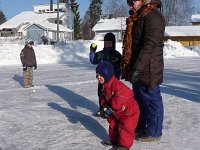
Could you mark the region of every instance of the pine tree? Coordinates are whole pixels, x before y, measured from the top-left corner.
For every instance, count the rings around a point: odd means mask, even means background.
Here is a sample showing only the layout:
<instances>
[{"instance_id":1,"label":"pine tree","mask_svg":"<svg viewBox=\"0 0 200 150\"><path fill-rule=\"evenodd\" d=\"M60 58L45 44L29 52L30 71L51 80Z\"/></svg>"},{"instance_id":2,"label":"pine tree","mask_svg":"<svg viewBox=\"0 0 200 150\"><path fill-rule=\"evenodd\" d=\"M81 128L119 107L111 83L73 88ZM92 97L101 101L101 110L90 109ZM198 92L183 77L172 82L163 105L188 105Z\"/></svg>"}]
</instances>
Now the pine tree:
<instances>
[{"instance_id":1,"label":"pine tree","mask_svg":"<svg viewBox=\"0 0 200 150\"><path fill-rule=\"evenodd\" d=\"M6 22L6 18L3 12L1 10L0 12L0 24L4 24L2 23Z\"/></svg>"},{"instance_id":2,"label":"pine tree","mask_svg":"<svg viewBox=\"0 0 200 150\"><path fill-rule=\"evenodd\" d=\"M75 40L80 39L82 38L81 29L81 24L80 13L78 12L79 4L74 0L61 0L58 2L63 3L65 3L70 6L73 14L74 19L73 22L73 31L74 29L73 34L74 34L73 37Z\"/></svg>"},{"instance_id":3,"label":"pine tree","mask_svg":"<svg viewBox=\"0 0 200 150\"><path fill-rule=\"evenodd\" d=\"M103 1L101 0L91 0L91 2L89 8L89 16L90 28L92 31L92 29L97 23L99 21L102 14L102 10L101 6L103 3ZM94 36L94 34L95 33L91 32L90 38L91 40Z\"/></svg>"},{"instance_id":4,"label":"pine tree","mask_svg":"<svg viewBox=\"0 0 200 150\"><path fill-rule=\"evenodd\" d=\"M103 5L103 8L104 12L103 10L104 15L108 16L109 15L110 15L115 18L120 17L127 17L128 15L129 8L127 4L127 0L108 0L106 1L105 1Z\"/></svg>"},{"instance_id":5,"label":"pine tree","mask_svg":"<svg viewBox=\"0 0 200 150\"><path fill-rule=\"evenodd\" d=\"M70 4L72 12L74 15L73 30L74 28L74 38L75 40L80 39L82 38L81 29L81 24L80 13L78 11L79 5L76 1L75 3L75 0L70 0Z\"/></svg>"}]
</instances>

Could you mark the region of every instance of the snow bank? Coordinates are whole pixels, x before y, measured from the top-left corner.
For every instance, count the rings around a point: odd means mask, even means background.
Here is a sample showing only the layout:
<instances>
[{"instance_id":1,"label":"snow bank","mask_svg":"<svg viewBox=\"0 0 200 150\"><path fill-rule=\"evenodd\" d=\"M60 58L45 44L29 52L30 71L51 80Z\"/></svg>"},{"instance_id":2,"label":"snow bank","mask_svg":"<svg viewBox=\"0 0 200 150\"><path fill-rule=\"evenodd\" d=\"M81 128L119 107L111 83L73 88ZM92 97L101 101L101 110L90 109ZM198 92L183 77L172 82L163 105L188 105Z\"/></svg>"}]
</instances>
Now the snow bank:
<instances>
[{"instance_id":1,"label":"snow bank","mask_svg":"<svg viewBox=\"0 0 200 150\"><path fill-rule=\"evenodd\" d=\"M164 58L169 59L167 58L183 57L199 56L200 56L200 54L196 51L193 49L189 49L189 47L187 48L183 46L181 46L183 45L179 42L169 40L165 42L164 51ZM196 47L200 47L200 46L196 46Z\"/></svg>"},{"instance_id":2,"label":"snow bank","mask_svg":"<svg viewBox=\"0 0 200 150\"><path fill-rule=\"evenodd\" d=\"M76 41L69 41L64 45L63 45L56 47L49 45L34 45L34 49L36 54L38 64L56 64L60 63L61 64L69 62L76 62L89 61L88 57L90 44L94 42L98 45L97 50L98 51L103 49L104 43L103 41L96 41L90 40L86 41L82 40L78 40ZM179 42L176 42L169 40L165 43L164 52L164 58L170 58L183 57L200 56L200 45L198 45L191 47L187 48L182 46ZM21 65L19 54L20 54L21 50L24 46L23 44L12 44L0 43L0 66L9 65ZM122 53L122 43L117 41L116 45L116 49L121 53Z\"/></svg>"}]
</instances>

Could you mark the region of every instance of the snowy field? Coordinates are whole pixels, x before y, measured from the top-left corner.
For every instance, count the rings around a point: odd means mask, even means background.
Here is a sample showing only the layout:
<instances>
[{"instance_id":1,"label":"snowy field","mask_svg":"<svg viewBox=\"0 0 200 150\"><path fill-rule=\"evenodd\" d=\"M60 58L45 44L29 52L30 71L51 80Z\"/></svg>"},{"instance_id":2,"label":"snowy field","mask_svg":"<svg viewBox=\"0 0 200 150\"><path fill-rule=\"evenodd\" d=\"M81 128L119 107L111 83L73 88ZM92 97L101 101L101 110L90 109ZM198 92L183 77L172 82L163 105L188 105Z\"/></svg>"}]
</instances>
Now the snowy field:
<instances>
[{"instance_id":1,"label":"snowy field","mask_svg":"<svg viewBox=\"0 0 200 150\"><path fill-rule=\"evenodd\" d=\"M95 78L95 66L90 64L88 60L89 44L94 41L80 41L70 43L60 48L61 49L49 46L34 46L38 60L38 69L34 71L34 83L36 87L26 89L22 87L22 68L19 59L19 55L22 45L1 45L0 52L0 124L0 150L99 150L110 149L105 147L100 143L108 139L108 124L106 120L94 117L93 114L98 108L97 94L97 81ZM157 142L145 143L135 142L131 150L199 150L200 148L200 67L200 46L193 47L193 51L184 48L180 46L175 46L177 43L170 42L166 44L164 53L165 57L165 61L164 82L161 87L164 104L165 113L162 139ZM97 44L99 49L102 47L101 41ZM131 84L124 82L129 86Z\"/></svg>"}]
</instances>

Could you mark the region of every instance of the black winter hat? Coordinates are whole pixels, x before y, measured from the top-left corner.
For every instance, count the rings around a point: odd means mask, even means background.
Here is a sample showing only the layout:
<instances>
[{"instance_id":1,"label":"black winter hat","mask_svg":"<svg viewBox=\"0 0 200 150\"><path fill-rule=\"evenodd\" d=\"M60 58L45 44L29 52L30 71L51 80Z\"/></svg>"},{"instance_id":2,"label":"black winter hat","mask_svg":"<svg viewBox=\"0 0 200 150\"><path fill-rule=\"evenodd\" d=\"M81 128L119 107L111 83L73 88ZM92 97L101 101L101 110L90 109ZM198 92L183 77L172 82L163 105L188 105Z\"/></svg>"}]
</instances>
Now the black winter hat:
<instances>
[{"instance_id":1,"label":"black winter hat","mask_svg":"<svg viewBox=\"0 0 200 150\"><path fill-rule=\"evenodd\" d=\"M99 74L104 77L105 82L107 83L114 75L114 70L113 66L110 62L106 61L102 61L104 62L100 62L97 66L96 69L96 73Z\"/></svg>"},{"instance_id":2,"label":"black winter hat","mask_svg":"<svg viewBox=\"0 0 200 150\"><path fill-rule=\"evenodd\" d=\"M110 33L106 33L104 37L104 41L111 41L113 45L114 50L115 49L116 39L115 40L115 35L113 33L109 32Z\"/></svg>"}]
</instances>

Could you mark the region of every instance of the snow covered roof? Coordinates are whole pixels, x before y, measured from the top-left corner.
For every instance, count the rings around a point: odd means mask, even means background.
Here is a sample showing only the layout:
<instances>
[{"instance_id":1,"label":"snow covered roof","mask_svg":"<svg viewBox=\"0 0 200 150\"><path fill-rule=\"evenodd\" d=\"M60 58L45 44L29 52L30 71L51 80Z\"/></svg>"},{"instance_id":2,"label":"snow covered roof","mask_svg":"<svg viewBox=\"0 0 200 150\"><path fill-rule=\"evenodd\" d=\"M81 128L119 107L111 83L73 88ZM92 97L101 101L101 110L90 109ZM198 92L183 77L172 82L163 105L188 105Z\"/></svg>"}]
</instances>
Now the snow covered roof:
<instances>
[{"instance_id":1,"label":"snow covered roof","mask_svg":"<svg viewBox=\"0 0 200 150\"><path fill-rule=\"evenodd\" d=\"M171 36L169 37L176 36L200 36L200 26L166 26L165 31L165 36Z\"/></svg>"},{"instance_id":2,"label":"snow covered roof","mask_svg":"<svg viewBox=\"0 0 200 150\"><path fill-rule=\"evenodd\" d=\"M24 12L23 12L15 16L7 21L1 25L0 24L0 29L7 28L16 28L23 23L28 23L39 22L43 22L47 20L49 18L55 18L57 17L57 13L46 13L38 14L40 13L35 13L32 11L26 11Z\"/></svg>"},{"instance_id":3,"label":"snow covered roof","mask_svg":"<svg viewBox=\"0 0 200 150\"><path fill-rule=\"evenodd\" d=\"M95 31L101 31L116 30L122 30L120 29L125 30L126 28L126 17L117 17L119 18L105 19L100 19L96 25L94 26L92 30Z\"/></svg>"},{"instance_id":4,"label":"snow covered roof","mask_svg":"<svg viewBox=\"0 0 200 150\"><path fill-rule=\"evenodd\" d=\"M200 14L195 14L191 16L191 21L192 23L196 22L200 22Z\"/></svg>"},{"instance_id":5,"label":"snow covered roof","mask_svg":"<svg viewBox=\"0 0 200 150\"><path fill-rule=\"evenodd\" d=\"M38 23L33 23L31 24L27 27L25 28L28 28L33 25L36 25L44 29L49 30L57 31L57 24L50 23L46 22L36 22ZM59 26L59 31L68 32L72 32L72 30L65 27L66 26L60 25Z\"/></svg>"}]
</instances>

